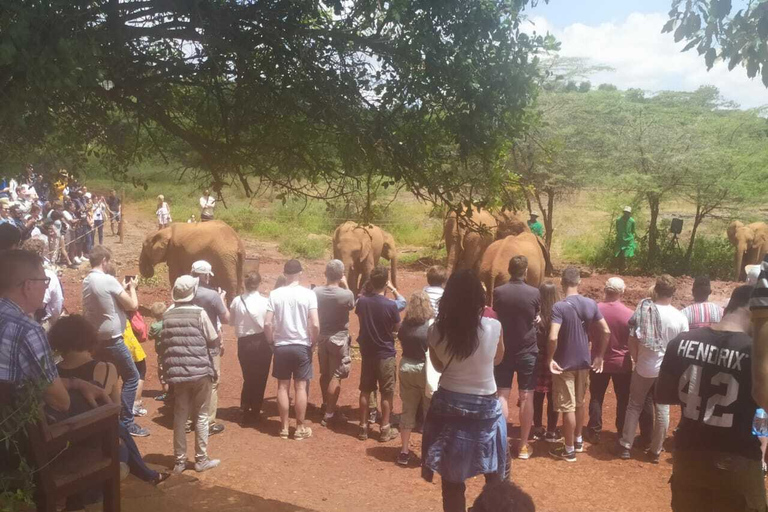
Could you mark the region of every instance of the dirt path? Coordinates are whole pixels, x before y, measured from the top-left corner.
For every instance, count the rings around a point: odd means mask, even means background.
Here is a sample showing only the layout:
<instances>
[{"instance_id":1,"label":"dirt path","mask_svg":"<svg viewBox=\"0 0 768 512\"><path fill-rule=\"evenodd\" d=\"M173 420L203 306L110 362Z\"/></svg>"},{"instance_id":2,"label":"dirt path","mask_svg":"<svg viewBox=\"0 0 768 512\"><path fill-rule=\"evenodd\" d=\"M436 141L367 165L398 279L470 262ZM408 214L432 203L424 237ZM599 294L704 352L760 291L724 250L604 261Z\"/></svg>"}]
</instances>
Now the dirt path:
<instances>
[{"instance_id":1,"label":"dirt path","mask_svg":"<svg viewBox=\"0 0 768 512\"><path fill-rule=\"evenodd\" d=\"M243 428L238 425L241 373L236 354L236 341L232 330L226 326L222 378L219 394L219 417L227 431L210 439L209 454L222 460L221 467L199 476L203 487L183 486L184 492L175 491L190 510L253 510L272 512L306 509L323 512L436 512L441 510L440 486L422 481L417 463L406 469L394 465L400 442L379 444L375 435L365 443L355 439L360 364L354 364L351 377L343 382L340 405L353 422L333 432L320 426L318 411L311 407L308 415L315 435L311 439L299 442L277 438L279 426L275 401L276 382L270 378L265 406L268 419L256 428ZM546 455L546 443L540 442L531 460L513 462L513 479L532 495L539 511L630 511L635 512L669 510L670 495L668 482L671 472L671 457L665 453L657 466L636 460L622 461L613 458L610 449L615 442L615 396L609 388L604 413L605 434L601 446L589 446L575 465L559 462ZM147 342L148 374L143 397L150 414L138 422L151 430L151 437L136 440L148 461L172 467L172 412L151 398L159 393L154 348ZM143 236L155 228L150 219L136 219L130 206L127 210L128 228L124 245L117 245L114 237L106 237L106 244L113 250L120 274L136 273ZM273 245L247 240L248 255L259 254L265 283L263 290L270 290L285 261ZM66 304L70 311L80 310L80 284L87 271L84 265L82 270L64 272ZM156 300L168 301L170 294L165 272L139 291L140 303L145 306ZM403 269L399 274L399 287L406 295L425 285L424 273ZM627 278L628 302L633 303L644 296L652 280L644 278ZM324 261L306 261L305 284L323 282ZM584 293L597 299L607 276L597 274L584 280ZM482 486L482 478L467 482L470 504ZM716 299L726 298L733 285L714 283ZM311 384L310 403L320 406L320 392L316 378ZM681 283L682 298L688 295L690 279ZM673 410L671 426L678 424L679 410ZM415 453L420 455L420 436L415 434ZM358 326L353 314L351 330L357 334ZM513 425L518 425L517 410L512 411Z\"/></svg>"}]
</instances>

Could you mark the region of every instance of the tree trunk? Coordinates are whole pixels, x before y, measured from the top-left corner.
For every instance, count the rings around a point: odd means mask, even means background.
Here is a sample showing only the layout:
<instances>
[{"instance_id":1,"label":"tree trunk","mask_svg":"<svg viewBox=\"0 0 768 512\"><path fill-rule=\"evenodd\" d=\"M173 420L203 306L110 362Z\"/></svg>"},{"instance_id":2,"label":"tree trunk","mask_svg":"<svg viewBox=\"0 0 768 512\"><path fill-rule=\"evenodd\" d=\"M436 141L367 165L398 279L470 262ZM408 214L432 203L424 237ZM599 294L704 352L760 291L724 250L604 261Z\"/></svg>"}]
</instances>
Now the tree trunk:
<instances>
[{"instance_id":1,"label":"tree trunk","mask_svg":"<svg viewBox=\"0 0 768 512\"><path fill-rule=\"evenodd\" d=\"M545 217L545 241L547 250L551 252L551 245L553 237L553 214L555 199L555 194L551 189L548 193L547 209L547 213Z\"/></svg>"},{"instance_id":2,"label":"tree trunk","mask_svg":"<svg viewBox=\"0 0 768 512\"><path fill-rule=\"evenodd\" d=\"M688 246L685 255L685 259L686 269L690 271L690 264L695 243L698 228L703 220L704 216L702 213L700 204L697 207L691 234Z\"/></svg>"},{"instance_id":3,"label":"tree trunk","mask_svg":"<svg viewBox=\"0 0 768 512\"><path fill-rule=\"evenodd\" d=\"M658 221L660 206L660 200L658 194L652 193L648 195L648 200L650 212L650 221L648 233L648 263L651 265L656 262L658 255Z\"/></svg>"}]
</instances>

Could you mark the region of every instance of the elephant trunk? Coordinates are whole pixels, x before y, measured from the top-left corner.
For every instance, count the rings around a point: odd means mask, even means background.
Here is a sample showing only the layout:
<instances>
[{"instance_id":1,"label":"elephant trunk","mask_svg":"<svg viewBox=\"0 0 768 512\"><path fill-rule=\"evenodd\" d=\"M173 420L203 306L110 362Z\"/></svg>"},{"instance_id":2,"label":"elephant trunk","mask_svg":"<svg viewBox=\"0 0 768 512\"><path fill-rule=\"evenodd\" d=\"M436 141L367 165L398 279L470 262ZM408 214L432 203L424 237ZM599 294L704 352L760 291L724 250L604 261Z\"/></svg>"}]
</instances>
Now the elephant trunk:
<instances>
[{"instance_id":1,"label":"elephant trunk","mask_svg":"<svg viewBox=\"0 0 768 512\"><path fill-rule=\"evenodd\" d=\"M142 276L146 278L150 278L154 276L154 266L147 255L146 255L143 250L139 260L139 269Z\"/></svg>"},{"instance_id":2,"label":"elephant trunk","mask_svg":"<svg viewBox=\"0 0 768 512\"><path fill-rule=\"evenodd\" d=\"M742 280L743 266L742 267L744 253L746 252L746 247L741 244L736 246L735 263L735 280L738 281Z\"/></svg>"}]
</instances>

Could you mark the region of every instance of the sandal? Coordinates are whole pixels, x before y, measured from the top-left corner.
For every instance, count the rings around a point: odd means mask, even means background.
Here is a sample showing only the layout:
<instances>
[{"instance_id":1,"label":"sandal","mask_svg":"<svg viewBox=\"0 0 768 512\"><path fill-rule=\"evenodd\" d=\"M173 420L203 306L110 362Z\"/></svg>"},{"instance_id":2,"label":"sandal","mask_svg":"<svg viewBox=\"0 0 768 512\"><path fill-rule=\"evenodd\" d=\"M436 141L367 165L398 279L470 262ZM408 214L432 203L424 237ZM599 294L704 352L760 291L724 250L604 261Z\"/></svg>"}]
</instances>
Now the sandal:
<instances>
[{"instance_id":1,"label":"sandal","mask_svg":"<svg viewBox=\"0 0 768 512\"><path fill-rule=\"evenodd\" d=\"M160 484L169 478L171 474L168 472L161 472L160 474L159 472L157 477L151 481L152 484L156 486Z\"/></svg>"}]
</instances>

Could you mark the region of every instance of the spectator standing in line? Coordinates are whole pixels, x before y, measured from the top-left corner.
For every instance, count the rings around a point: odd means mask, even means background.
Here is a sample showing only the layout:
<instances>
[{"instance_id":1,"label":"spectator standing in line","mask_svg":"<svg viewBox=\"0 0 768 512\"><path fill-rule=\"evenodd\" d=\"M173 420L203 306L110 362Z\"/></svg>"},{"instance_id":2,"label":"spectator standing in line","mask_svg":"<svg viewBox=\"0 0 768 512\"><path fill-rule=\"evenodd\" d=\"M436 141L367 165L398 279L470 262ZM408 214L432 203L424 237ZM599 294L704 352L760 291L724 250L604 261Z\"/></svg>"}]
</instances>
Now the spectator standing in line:
<instances>
[{"instance_id":1,"label":"spectator standing in line","mask_svg":"<svg viewBox=\"0 0 768 512\"><path fill-rule=\"evenodd\" d=\"M582 430L584 422L584 402L589 376L590 368L597 373L601 373L603 369L603 356L607 347L610 335L610 330L595 301L579 294L580 272L578 268L568 267L562 272L561 283L565 298L553 306L548 350L549 368L553 375L553 391L555 398L555 410L563 414L563 431L565 442L564 446L557 446L550 450L550 454L567 462L576 462L575 452L584 452ZM594 359L590 358L588 331L593 323L599 324L600 338Z\"/></svg>"},{"instance_id":2,"label":"spectator standing in line","mask_svg":"<svg viewBox=\"0 0 768 512\"><path fill-rule=\"evenodd\" d=\"M267 339L274 347L273 375L278 381L277 401L282 427L280 433L280 438L289 439L289 409L290 405L289 392L291 377L294 381L295 393L294 407L297 425L294 435L294 440L301 440L311 437L312 431L305 423L307 404L307 383L313 377L312 360L312 350L319 336L319 325L317 297L312 291L301 285L302 267L298 260L293 259L284 264L285 285L272 291L270 295L265 318L264 329Z\"/></svg>"},{"instance_id":3,"label":"spectator standing in line","mask_svg":"<svg viewBox=\"0 0 768 512\"><path fill-rule=\"evenodd\" d=\"M214 220L214 212L216 205L216 201L215 197L211 195L207 188L203 193L204 194L200 197L199 204L201 209L200 218L201 222L204 222Z\"/></svg>"},{"instance_id":4,"label":"spectator standing in line","mask_svg":"<svg viewBox=\"0 0 768 512\"><path fill-rule=\"evenodd\" d=\"M629 321L633 314L632 310L621 302L625 289L625 283L621 278L611 277L604 285L604 300L597 305L610 330L609 344L604 357L603 372L590 372L590 387L589 420L585 434L586 440L593 444L599 443L603 425L602 420L602 411L604 398L609 382L613 380L613 387L617 402L615 426L619 435L622 433L628 404L632 371L632 362L629 352ZM652 417L648 411L653 405L650 397L640 417L641 435L644 445L649 443L652 426ZM596 352L602 332L594 324L590 332L593 357L598 356Z\"/></svg>"},{"instance_id":5,"label":"spectator standing in line","mask_svg":"<svg viewBox=\"0 0 768 512\"><path fill-rule=\"evenodd\" d=\"M492 368L503 360L504 348L501 322L484 316L485 294L477 276L472 270L459 270L448 279L436 322L429 328L428 339L430 359L435 368L442 373L438 391L434 393L424 426L422 449L422 477L431 483L434 472L441 474L443 510L447 512L462 512L466 510L465 481L480 474L484 475L486 483L505 479L508 475L507 446L507 428L500 401L496 396L497 389Z\"/></svg>"},{"instance_id":6,"label":"spectator standing in line","mask_svg":"<svg viewBox=\"0 0 768 512\"><path fill-rule=\"evenodd\" d=\"M509 260L508 270L511 277L509 282L493 290L493 307L503 327L505 350L504 361L494 369L495 378L504 417L509 421L509 408L508 404L514 374L517 373L520 407L521 434L517 457L526 461L530 456L528 442L533 420L533 393L536 386L536 363L538 351L536 322L540 312L540 293L538 289L525 283L528 269L528 259L524 256L515 256Z\"/></svg>"},{"instance_id":7,"label":"spectator standing in line","mask_svg":"<svg viewBox=\"0 0 768 512\"><path fill-rule=\"evenodd\" d=\"M443 294L445 284L448 278L447 269L442 266L437 265L429 268L426 275L428 284L423 290L426 292L430 299L431 306L436 315L439 309L439 301Z\"/></svg>"},{"instance_id":8,"label":"spectator standing in line","mask_svg":"<svg viewBox=\"0 0 768 512\"><path fill-rule=\"evenodd\" d=\"M156 214L158 221L158 229L163 229L170 226L172 220L171 216L170 207L166 201L163 195L158 195L157 200L157 207Z\"/></svg>"},{"instance_id":9,"label":"spectator standing in line","mask_svg":"<svg viewBox=\"0 0 768 512\"><path fill-rule=\"evenodd\" d=\"M161 387L161 394L156 396L154 400L161 401L165 401L169 392L169 387L165 379L164 369L162 363L162 357L164 349L162 342L163 316L168 307L162 302L155 302L150 305L150 310L151 316L156 320L150 326L148 333L149 338L153 340L155 344L155 350L157 358L157 374Z\"/></svg>"},{"instance_id":10,"label":"spectator standing in line","mask_svg":"<svg viewBox=\"0 0 768 512\"><path fill-rule=\"evenodd\" d=\"M231 322L236 331L238 352L237 353L243 376L243 381L240 399L240 407L243 415L242 424L248 425L257 423L260 417L270 367L272 363L272 350L266 338L264 331L264 326L268 303L268 299L259 293L259 287L261 283L261 275L257 272L250 272L245 277L245 293L233 300L230 308Z\"/></svg>"},{"instance_id":11,"label":"spectator standing in line","mask_svg":"<svg viewBox=\"0 0 768 512\"><path fill-rule=\"evenodd\" d=\"M656 400L662 404L681 404L682 418L676 434L671 483L673 512L728 511L766 511L767 507L760 443L752 433L754 416L757 406L753 398L752 370L753 343L750 334L749 297L753 290L752 286L739 286L732 294L723 318L718 324L679 335L670 342L664 356L657 383Z\"/></svg>"},{"instance_id":12,"label":"spectator standing in line","mask_svg":"<svg viewBox=\"0 0 768 512\"><path fill-rule=\"evenodd\" d=\"M106 206L103 197L97 197L95 201L94 200L93 215L94 228L98 235L98 244L103 246L103 231L105 212Z\"/></svg>"},{"instance_id":13,"label":"spectator standing in line","mask_svg":"<svg viewBox=\"0 0 768 512\"><path fill-rule=\"evenodd\" d=\"M83 315L97 330L102 345L97 355L97 359L108 361L114 364L123 381L121 419L122 423L131 435L142 437L149 436L149 431L134 423L133 406L135 401L139 378L139 373L123 338L126 324L126 311L135 311L138 307L136 288L137 282L135 277L121 284L116 278L109 274L111 268L111 251L103 246L98 246L88 255L92 269L82 282L82 299Z\"/></svg>"},{"instance_id":14,"label":"spectator standing in line","mask_svg":"<svg viewBox=\"0 0 768 512\"><path fill-rule=\"evenodd\" d=\"M10 204L11 206L10 200L6 197L0 197L0 224L12 223L10 215Z\"/></svg>"},{"instance_id":15,"label":"spectator standing in line","mask_svg":"<svg viewBox=\"0 0 768 512\"><path fill-rule=\"evenodd\" d=\"M320 334L317 347L320 370L320 383L323 400L322 409L323 413L322 426L327 426L329 422L343 423L348 420L336 409L340 391L341 381L349 376L351 367L350 348L349 319L350 312L355 306L354 294L349 290L346 281L344 263L337 259L328 262L325 269L326 285L313 288L317 299L318 313L320 325Z\"/></svg>"},{"instance_id":16,"label":"spectator standing in line","mask_svg":"<svg viewBox=\"0 0 768 512\"><path fill-rule=\"evenodd\" d=\"M697 329L703 327L708 327L717 323L722 319L723 311L723 307L708 301L711 294L711 283L709 277L703 276L699 276L694 281L692 288L692 293L694 300L694 304L685 307L682 311L688 322L690 330Z\"/></svg>"},{"instance_id":17,"label":"spectator standing in line","mask_svg":"<svg viewBox=\"0 0 768 512\"><path fill-rule=\"evenodd\" d=\"M37 254L43 262L45 275L50 280L45 293L42 307L35 312L35 318L43 327L48 332L50 328L58 319L63 311L64 301L63 293L60 281L56 272L51 269L46 267L46 246L44 240L33 238L24 242L21 249Z\"/></svg>"},{"instance_id":18,"label":"spectator standing in line","mask_svg":"<svg viewBox=\"0 0 768 512\"><path fill-rule=\"evenodd\" d=\"M142 397L144 382L146 378L146 371L147 367L146 360L146 354L143 349L142 345L132 327L130 321L127 321L124 333L124 341L139 372L139 378L136 395L136 399L133 405L133 415L139 417L147 416L147 411L143 404Z\"/></svg>"},{"instance_id":19,"label":"spectator standing in line","mask_svg":"<svg viewBox=\"0 0 768 512\"><path fill-rule=\"evenodd\" d=\"M214 327L219 334L216 345L211 351L211 355L215 370L215 376L211 390L211 398L209 402L210 409L208 415L210 426L210 435L215 435L224 431L224 425L216 422L218 403L218 390L221 377L221 358L224 352L222 332L222 325L230 322L230 314L226 304L226 292L220 289L216 291L209 287L210 279L214 276L211 265L206 260L200 260L193 263L191 270L191 275L199 280L199 285L196 289L193 305L201 307L205 310Z\"/></svg>"},{"instance_id":20,"label":"spectator standing in line","mask_svg":"<svg viewBox=\"0 0 768 512\"><path fill-rule=\"evenodd\" d=\"M631 458L630 449L633 443L641 411L648 395L653 393L668 343L679 334L688 330L688 322L685 316L671 304L676 288L676 281L670 276L665 274L656 279L652 298L641 301L629 322L630 330L629 349L635 363L635 368L631 378L630 395L623 431L619 444L619 457L624 460ZM652 440L648 455L650 462L658 464L669 424L669 405L654 400L654 424Z\"/></svg>"},{"instance_id":21,"label":"spectator standing in line","mask_svg":"<svg viewBox=\"0 0 768 512\"><path fill-rule=\"evenodd\" d=\"M111 190L110 195L107 197L106 202L108 209L111 232L114 237L117 232L115 226L119 226L121 219L121 201L115 190Z\"/></svg>"},{"instance_id":22,"label":"spectator standing in line","mask_svg":"<svg viewBox=\"0 0 768 512\"><path fill-rule=\"evenodd\" d=\"M430 400L426 395L426 370L425 366L428 347L428 330L434 319L434 311L431 305L431 297L423 290L412 293L404 312L403 321L397 334L402 347L402 356L399 369L400 381L400 395L402 402L402 411L400 424L401 430L401 450L396 463L406 467L410 460L410 437L412 430L416 427L417 417L420 411L428 411Z\"/></svg>"},{"instance_id":23,"label":"spectator standing in line","mask_svg":"<svg viewBox=\"0 0 768 512\"><path fill-rule=\"evenodd\" d=\"M405 301L389 280L389 272L386 267L378 266L371 273L369 281L370 293L362 295L358 300L355 310L360 322L360 330L358 340L362 358L362 364L360 382L360 427L358 438L363 441L368 439L369 395L378 389L381 395L381 411L380 442L387 442L397 438L399 431L390 425L391 416L396 380L396 352L394 342L394 334L398 331L401 322L398 302L385 296L388 289L403 304Z\"/></svg>"},{"instance_id":24,"label":"spectator standing in line","mask_svg":"<svg viewBox=\"0 0 768 512\"><path fill-rule=\"evenodd\" d=\"M541 284L539 288L540 296L540 319L537 325L537 341L539 350L536 363L536 386L533 398L533 437L537 440L543 437L546 442L553 443L558 441L558 436L556 432L559 415L554 408L554 399L552 391L552 374L549 370L547 352L553 307L560 299L557 286L550 281ZM545 397L547 401L547 426L545 432L542 425L543 407Z\"/></svg>"},{"instance_id":25,"label":"spectator standing in line","mask_svg":"<svg viewBox=\"0 0 768 512\"><path fill-rule=\"evenodd\" d=\"M173 293L174 307L168 309L163 316L162 338L164 347L163 356L163 364L166 380L174 388L174 452L175 460L174 473L179 474L185 470L187 462L186 443L186 424L191 414L195 435L195 471L200 472L217 467L220 463L220 459L210 459L207 452L209 429L208 414L212 383L217 375L209 352L217 347L218 334L204 309L192 303L198 286L198 279L191 276L181 276L174 282Z\"/></svg>"}]
</instances>

